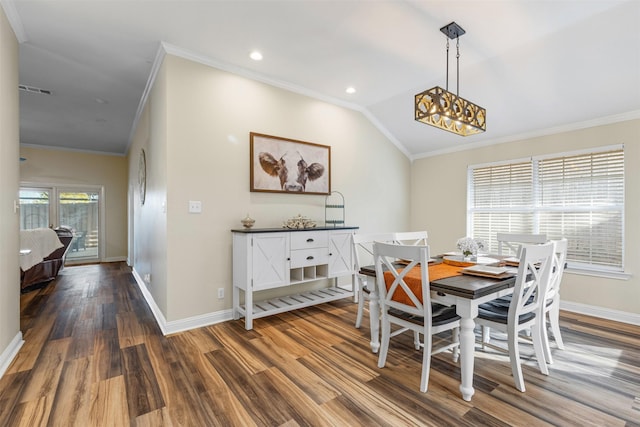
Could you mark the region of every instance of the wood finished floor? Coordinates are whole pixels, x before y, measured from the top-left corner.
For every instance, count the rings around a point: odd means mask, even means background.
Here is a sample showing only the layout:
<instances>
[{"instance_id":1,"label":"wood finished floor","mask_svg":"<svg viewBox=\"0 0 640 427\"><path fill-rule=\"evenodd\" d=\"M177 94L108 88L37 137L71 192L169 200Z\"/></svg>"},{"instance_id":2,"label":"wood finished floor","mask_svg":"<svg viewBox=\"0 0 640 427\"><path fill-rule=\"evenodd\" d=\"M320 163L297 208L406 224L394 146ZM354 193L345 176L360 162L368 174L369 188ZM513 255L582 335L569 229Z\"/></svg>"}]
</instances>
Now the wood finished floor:
<instances>
[{"instance_id":1,"label":"wood finished floor","mask_svg":"<svg viewBox=\"0 0 640 427\"><path fill-rule=\"evenodd\" d=\"M347 299L254 321L255 329L247 332L239 320L163 337L128 268L124 263L66 267L57 280L47 287L21 296L21 326L26 342L0 382L0 426L361 426L640 426L640 327L562 312L561 326L567 350L553 352L555 359L548 377L538 373L529 345L524 344L526 394L515 390L506 356L476 350L475 394L471 402L461 400L459 390L459 368L446 353L433 357L428 393L419 393L420 352L413 350L410 335L393 343L385 369L377 369L377 356L369 352L368 327L354 328L356 305Z\"/></svg>"}]
</instances>

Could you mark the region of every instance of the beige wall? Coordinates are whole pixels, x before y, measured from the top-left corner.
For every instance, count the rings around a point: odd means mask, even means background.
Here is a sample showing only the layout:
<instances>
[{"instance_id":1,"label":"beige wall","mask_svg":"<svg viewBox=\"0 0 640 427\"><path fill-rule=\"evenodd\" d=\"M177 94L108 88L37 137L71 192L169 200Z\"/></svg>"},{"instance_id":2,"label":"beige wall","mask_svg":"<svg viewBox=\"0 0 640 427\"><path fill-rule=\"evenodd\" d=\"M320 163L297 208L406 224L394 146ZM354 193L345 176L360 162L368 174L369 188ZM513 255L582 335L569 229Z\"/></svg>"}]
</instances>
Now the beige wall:
<instances>
[{"instance_id":1,"label":"beige wall","mask_svg":"<svg viewBox=\"0 0 640 427\"><path fill-rule=\"evenodd\" d=\"M20 341L19 304L19 227L18 216L13 206L18 197L19 131L18 58L18 42L5 16L4 11L0 6L0 243L0 377L16 349L16 339ZM13 341L14 347L9 348Z\"/></svg>"},{"instance_id":2,"label":"beige wall","mask_svg":"<svg viewBox=\"0 0 640 427\"><path fill-rule=\"evenodd\" d=\"M168 251L167 238L167 130L167 68L163 66L156 77L155 83L138 124L129 153L129 162L130 190L134 193L129 207L132 220L133 251L132 264L135 270L143 279L146 274L150 275L150 281L146 281L145 285L165 318L167 317L168 307L167 255ZM139 183L138 178L140 156L143 149L145 150L146 164L146 196L144 206L140 201Z\"/></svg>"},{"instance_id":3,"label":"beige wall","mask_svg":"<svg viewBox=\"0 0 640 427\"><path fill-rule=\"evenodd\" d=\"M409 223L409 200L410 168L410 161L374 127L362 114L173 56L167 56L155 83L147 107L149 123L139 125L149 130L139 131L130 154L131 188L135 183L139 148L146 145L149 168L147 202L142 206L135 204L135 243L137 254L134 267L141 277L150 272L152 277L150 291L168 321L186 318L231 308L231 228L241 228L240 220L248 213L256 220L256 227L280 227L283 220L300 213L320 222L324 220L324 196L256 193L249 192L249 133L253 131L331 146L332 189L345 194L347 224L360 226L362 231L391 230L407 230ZM163 235L164 222L143 220L160 215L166 199L166 244L161 238L144 240L143 236ZM188 214L188 200L202 200L203 214ZM226 299L218 301L216 295L219 287L225 288Z\"/></svg>"},{"instance_id":4,"label":"beige wall","mask_svg":"<svg viewBox=\"0 0 640 427\"><path fill-rule=\"evenodd\" d=\"M640 258L640 204L640 119L623 122L497 145L416 160L412 169L412 187L411 224L414 229L428 229L430 243L435 252L451 251L458 238L466 235L466 181L468 165L522 158L530 156L571 151L616 144L625 144L625 170L626 192L625 219L625 269L632 277L628 280L609 279L566 273L563 280L562 301L636 314L640 314L640 282L638 262Z\"/></svg>"},{"instance_id":5,"label":"beige wall","mask_svg":"<svg viewBox=\"0 0 640 427\"><path fill-rule=\"evenodd\" d=\"M25 182L52 185L87 185L104 187L105 224L105 233L104 240L105 246L104 261L125 260L127 255L127 219L126 215L128 178L127 173L128 164L126 157L27 147L22 146L20 150L20 155L28 160L20 164L20 182Z\"/></svg>"}]
</instances>

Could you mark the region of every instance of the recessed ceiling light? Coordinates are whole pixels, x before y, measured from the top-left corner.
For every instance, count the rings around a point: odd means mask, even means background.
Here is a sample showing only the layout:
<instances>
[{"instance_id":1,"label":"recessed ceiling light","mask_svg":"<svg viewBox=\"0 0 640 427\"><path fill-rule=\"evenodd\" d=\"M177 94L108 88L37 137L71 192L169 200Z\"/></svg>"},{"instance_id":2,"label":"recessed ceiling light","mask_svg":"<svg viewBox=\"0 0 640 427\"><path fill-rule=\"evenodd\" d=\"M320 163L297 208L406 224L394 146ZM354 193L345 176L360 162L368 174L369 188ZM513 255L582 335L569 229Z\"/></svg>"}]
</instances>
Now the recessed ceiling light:
<instances>
[{"instance_id":1,"label":"recessed ceiling light","mask_svg":"<svg viewBox=\"0 0 640 427\"><path fill-rule=\"evenodd\" d=\"M353 94L357 91L356 90L354 87L350 86L348 87L347 87L345 91L346 91L347 94Z\"/></svg>"},{"instance_id":2,"label":"recessed ceiling light","mask_svg":"<svg viewBox=\"0 0 640 427\"><path fill-rule=\"evenodd\" d=\"M262 54L258 51L253 51L250 53L250 57L252 60L259 61L263 59L263 58Z\"/></svg>"}]
</instances>

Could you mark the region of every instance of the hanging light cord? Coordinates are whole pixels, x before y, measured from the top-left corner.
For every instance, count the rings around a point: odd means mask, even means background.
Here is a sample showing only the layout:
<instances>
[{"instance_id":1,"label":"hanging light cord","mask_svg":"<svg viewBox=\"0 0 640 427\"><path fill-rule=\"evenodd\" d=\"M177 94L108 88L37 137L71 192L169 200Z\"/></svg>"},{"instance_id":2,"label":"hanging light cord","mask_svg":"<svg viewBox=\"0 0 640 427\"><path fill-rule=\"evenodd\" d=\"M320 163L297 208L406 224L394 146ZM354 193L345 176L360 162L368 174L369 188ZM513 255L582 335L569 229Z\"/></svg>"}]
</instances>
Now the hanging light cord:
<instances>
[{"instance_id":1,"label":"hanging light cord","mask_svg":"<svg viewBox=\"0 0 640 427\"><path fill-rule=\"evenodd\" d=\"M460 56L459 45L459 36L457 36L456 39L456 87L456 96L459 96L459 60ZM449 72L449 40L447 37L446 44L446 89L448 92Z\"/></svg>"},{"instance_id":2,"label":"hanging light cord","mask_svg":"<svg viewBox=\"0 0 640 427\"><path fill-rule=\"evenodd\" d=\"M447 37L446 44L446 85L445 89L448 91L449 71L449 40Z\"/></svg>"},{"instance_id":3,"label":"hanging light cord","mask_svg":"<svg viewBox=\"0 0 640 427\"><path fill-rule=\"evenodd\" d=\"M459 48L459 37L456 37L457 45L456 44L457 52L456 58L457 64L456 63L457 73L457 78L456 76L457 83L457 87L456 96L459 96L459 59L460 55Z\"/></svg>"}]
</instances>

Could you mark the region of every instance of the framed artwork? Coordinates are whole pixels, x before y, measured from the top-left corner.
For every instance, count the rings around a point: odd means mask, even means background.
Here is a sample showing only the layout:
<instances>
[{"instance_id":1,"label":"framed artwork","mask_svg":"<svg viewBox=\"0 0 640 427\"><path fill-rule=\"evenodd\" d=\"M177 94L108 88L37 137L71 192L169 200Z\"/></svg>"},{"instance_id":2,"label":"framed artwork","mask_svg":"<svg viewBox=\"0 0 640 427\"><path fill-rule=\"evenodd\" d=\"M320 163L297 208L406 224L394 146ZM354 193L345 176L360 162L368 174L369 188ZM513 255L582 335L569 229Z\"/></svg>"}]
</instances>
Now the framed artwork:
<instances>
[{"instance_id":1,"label":"framed artwork","mask_svg":"<svg viewBox=\"0 0 640 427\"><path fill-rule=\"evenodd\" d=\"M330 164L330 147L312 143L251 132L250 137L250 192L266 192L328 195L331 191Z\"/></svg>"},{"instance_id":2,"label":"framed artwork","mask_svg":"<svg viewBox=\"0 0 640 427\"><path fill-rule=\"evenodd\" d=\"M138 180L140 200L141 205L144 205L146 196L146 157L145 150L141 149L139 158L138 173Z\"/></svg>"}]
</instances>

